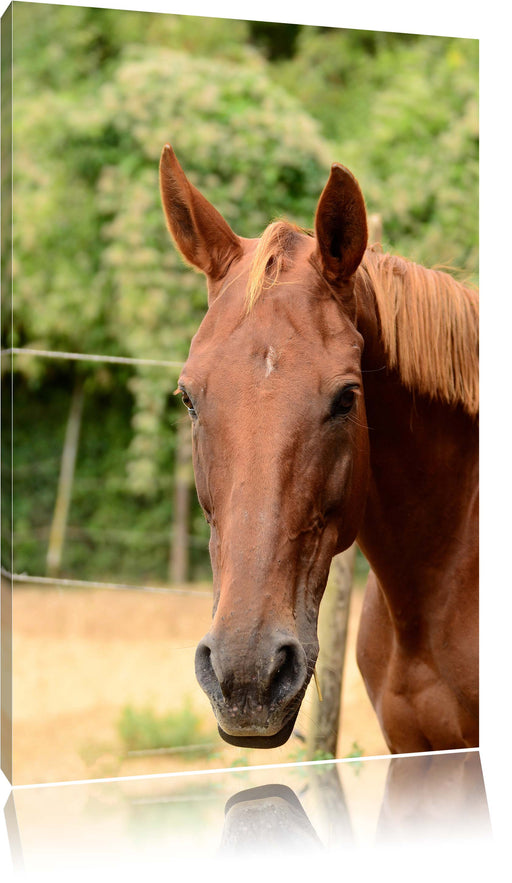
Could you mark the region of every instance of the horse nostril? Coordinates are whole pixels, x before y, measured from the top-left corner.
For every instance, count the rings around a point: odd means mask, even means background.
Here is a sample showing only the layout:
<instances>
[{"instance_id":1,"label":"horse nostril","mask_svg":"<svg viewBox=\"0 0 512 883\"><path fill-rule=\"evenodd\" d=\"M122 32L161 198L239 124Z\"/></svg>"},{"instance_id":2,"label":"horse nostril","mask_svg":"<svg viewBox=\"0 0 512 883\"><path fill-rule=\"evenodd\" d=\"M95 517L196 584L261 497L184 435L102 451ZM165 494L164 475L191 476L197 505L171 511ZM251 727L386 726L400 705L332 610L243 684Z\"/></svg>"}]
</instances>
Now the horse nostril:
<instances>
[{"instance_id":1,"label":"horse nostril","mask_svg":"<svg viewBox=\"0 0 512 883\"><path fill-rule=\"evenodd\" d=\"M248 672L239 654L227 654L224 645L218 647L214 636L209 632L198 645L195 658L195 669L198 682L215 707L224 707L226 702L229 706L236 695L240 701L248 707L252 705L260 709L264 706L277 706L289 703L303 690L307 676L307 667L306 654L298 640L288 636L283 640L283 635L276 645L275 635L260 651L261 662ZM233 704L232 712L239 710Z\"/></svg>"},{"instance_id":2,"label":"horse nostril","mask_svg":"<svg viewBox=\"0 0 512 883\"><path fill-rule=\"evenodd\" d=\"M273 665L270 671L269 690L274 701L283 700L300 691L306 679L307 665L304 651L299 642L291 641L281 647L275 655Z\"/></svg>"},{"instance_id":3,"label":"horse nostril","mask_svg":"<svg viewBox=\"0 0 512 883\"><path fill-rule=\"evenodd\" d=\"M196 677L201 687L210 697L220 699L221 692L225 699L228 699L232 691L233 683L233 677L223 677L222 672L216 668L214 655L206 639L203 639L198 645L195 656L195 669Z\"/></svg>"},{"instance_id":4,"label":"horse nostril","mask_svg":"<svg viewBox=\"0 0 512 883\"><path fill-rule=\"evenodd\" d=\"M197 679L202 688L207 692L210 692L211 688L219 685L213 667L211 656L211 649L204 639L198 645L195 656L195 670Z\"/></svg>"}]
</instances>

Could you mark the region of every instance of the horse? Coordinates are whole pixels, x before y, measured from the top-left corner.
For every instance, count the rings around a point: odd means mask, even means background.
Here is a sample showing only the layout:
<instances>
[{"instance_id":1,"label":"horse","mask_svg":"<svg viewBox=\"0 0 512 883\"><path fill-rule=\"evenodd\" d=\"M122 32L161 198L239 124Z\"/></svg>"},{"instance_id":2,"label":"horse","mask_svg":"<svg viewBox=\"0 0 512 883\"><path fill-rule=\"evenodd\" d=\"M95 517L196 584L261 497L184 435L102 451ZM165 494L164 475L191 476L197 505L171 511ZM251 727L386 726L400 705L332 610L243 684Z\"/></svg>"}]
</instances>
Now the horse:
<instances>
[{"instance_id":1,"label":"horse","mask_svg":"<svg viewBox=\"0 0 512 883\"><path fill-rule=\"evenodd\" d=\"M357 641L357 662L391 754L476 747L478 738L478 293L448 274L369 247L364 197L355 176L341 164L334 162L316 208L313 232L285 220L273 221L258 239L240 237L186 176L169 143L160 159L160 190L167 227L184 260L206 276L209 308L193 339L177 386L192 423L194 473L198 499L211 530L209 547L213 577L212 626L196 649L195 668L198 681L210 700L222 739L240 747L271 748L284 744L290 736L318 655L317 617L332 557L357 542L370 565Z\"/></svg>"}]
</instances>

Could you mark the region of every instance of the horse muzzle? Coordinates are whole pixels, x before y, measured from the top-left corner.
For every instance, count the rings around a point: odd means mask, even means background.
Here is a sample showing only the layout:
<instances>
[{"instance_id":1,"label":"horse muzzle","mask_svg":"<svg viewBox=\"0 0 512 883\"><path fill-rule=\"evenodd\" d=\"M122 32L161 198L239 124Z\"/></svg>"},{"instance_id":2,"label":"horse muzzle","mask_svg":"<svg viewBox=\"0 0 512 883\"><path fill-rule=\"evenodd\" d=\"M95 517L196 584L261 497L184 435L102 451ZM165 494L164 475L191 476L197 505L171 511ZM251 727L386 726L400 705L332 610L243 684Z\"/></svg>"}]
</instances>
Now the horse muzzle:
<instances>
[{"instance_id":1,"label":"horse muzzle","mask_svg":"<svg viewBox=\"0 0 512 883\"><path fill-rule=\"evenodd\" d=\"M271 748L284 744L291 734L314 664L309 661L301 644L295 636L282 632L273 632L267 639L258 641L257 653L250 643L240 641L238 647L232 642L220 641L211 630L199 644L196 653L195 667L197 680L209 698L217 721L220 735L227 743L243 747Z\"/></svg>"}]
</instances>

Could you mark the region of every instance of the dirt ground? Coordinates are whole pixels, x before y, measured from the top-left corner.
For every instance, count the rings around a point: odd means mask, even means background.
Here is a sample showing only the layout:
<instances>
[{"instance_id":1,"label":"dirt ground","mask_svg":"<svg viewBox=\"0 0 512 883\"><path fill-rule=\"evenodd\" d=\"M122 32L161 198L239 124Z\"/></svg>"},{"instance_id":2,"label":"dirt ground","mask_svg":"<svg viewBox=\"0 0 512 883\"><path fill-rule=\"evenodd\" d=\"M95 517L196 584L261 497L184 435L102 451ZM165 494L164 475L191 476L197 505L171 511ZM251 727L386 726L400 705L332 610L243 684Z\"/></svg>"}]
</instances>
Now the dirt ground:
<instances>
[{"instance_id":1,"label":"dirt ground","mask_svg":"<svg viewBox=\"0 0 512 883\"><path fill-rule=\"evenodd\" d=\"M243 750L225 745L217 735L209 703L196 683L194 672L194 647L209 627L212 600L206 595L176 595L93 589L41 589L16 584L13 603L13 753L14 785L160 773L184 770L286 762L303 759L304 744L294 735L285 746L271 751ZM127 757L116 726L123 707L149 708L158 715L182 708L187 702L201 715L206 733L211 733L214 753L206 760L166 754L148 757ZM353 591L343 691L342 723L337 756L346 758L356 747L365 757L388 753L355 662L355 639L362 601L362 590ZM297 724L297 731L307 734L312 697L308 690Z\"/></svg>"}]
</instances>

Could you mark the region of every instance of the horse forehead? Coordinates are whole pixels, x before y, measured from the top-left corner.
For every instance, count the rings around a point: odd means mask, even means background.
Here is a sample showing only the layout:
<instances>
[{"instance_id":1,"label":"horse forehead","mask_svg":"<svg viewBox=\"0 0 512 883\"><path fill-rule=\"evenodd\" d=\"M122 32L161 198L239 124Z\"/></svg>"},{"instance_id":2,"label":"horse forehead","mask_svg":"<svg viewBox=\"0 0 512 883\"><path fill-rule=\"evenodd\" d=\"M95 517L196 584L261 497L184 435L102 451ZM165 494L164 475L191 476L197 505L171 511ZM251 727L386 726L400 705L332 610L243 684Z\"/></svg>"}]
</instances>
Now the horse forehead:
<instances>
[{"instance_id":1,"label":"horse forehead","mask_svg":"<svg viewBox=\"0 0 512 883\"><path fill-rule=\"evenodd\" d=\"M243 364L247 367L263 360L266 377L273 373L277 366L293 366L295 371L300 371L301 365L308 365L310 370L317 362L321 373L322 362L331 354L342 363L347 359L351 365L354 361L354 349L362 350L362 339L356 329L311 261L316 241L311 237L304 236L297 244L292 260L285 265L278 278L262 290L253 306L247 309L247 293L254 255L258 240L245 240L243 258L233 266L213 299L192 343L187 364L189 369L193 367L200 376L213 375L219 372L235 373Z\"/></svg>"},{"instance_id":2,"label":"horse forehead","mask_svg":"<svg viewBox=\"0 0 512 883\"><path fill-rule=\"evenodd\" d=\"M282 273L277 281L262 292L254 305L248 309L246 299L248 272L233 273L233 279L227 282L224 290L212 304L202 322L193 342L193 349L206 351L221 347L239 347L242 351L267 344L282 348L285 344L291 352L294 347L300 348L301 343L308 342L318 349L330 344L361 345L361 338L352 322L319 275L308 262L300 261L290 270Z\"/></svg>"},{"instance_id":3,"label":"horse forehead","mask_svg":"<svg viewBox=\"0 0 512 883\"><path fill-rule=\"evenodd\" d=\"M243 367L252 367L259 376L262 370L266 378L278 369L291 369L295 375L302 370L307 374L336 366L340 370L358 370L362 346L360 335L351 323L343 317L333 300L321 299L313 306L297 293L296 303L289 297L287 304L279 303L279 292L269 291L255 307L254 313L240 318L240 312L222 320L212 312L206 316L192 346L188 361L189 368L195 365L200 373L211 376L217 373L238 374Z\"/></svg>"}]
</instances>

